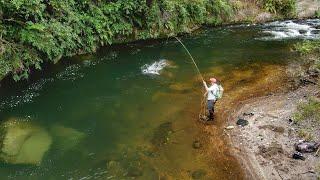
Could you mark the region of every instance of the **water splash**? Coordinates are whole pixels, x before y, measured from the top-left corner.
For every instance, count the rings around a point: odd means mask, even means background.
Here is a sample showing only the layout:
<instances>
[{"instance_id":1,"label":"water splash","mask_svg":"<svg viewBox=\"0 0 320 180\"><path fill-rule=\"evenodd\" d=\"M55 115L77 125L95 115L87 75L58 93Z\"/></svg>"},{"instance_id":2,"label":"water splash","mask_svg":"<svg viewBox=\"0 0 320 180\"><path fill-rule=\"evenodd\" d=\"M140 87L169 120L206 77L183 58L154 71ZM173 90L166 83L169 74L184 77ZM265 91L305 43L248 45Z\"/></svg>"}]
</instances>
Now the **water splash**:
<instances>
[{"instance_id":1,"label":"water splash","mask_svg":"<svg viewBox=\"0 0 320 180\"><path fill-rule=\"evenodd\" d=\"M320 39L320 19L313 19L311 20L301 21L297 20L277 21L269 23L266 24L262 26L262 31L266 36L256 39L263 40L274 40L295 39Z\"/></svg>"},{"instance_id":2,"label":"water splash","mask_svg":"<svg viewBox=\"0 0 320 180\"><path fill-rule=\"evenodd\" d=\"M155 63L150 64L146 64L141 67L141 70L143 74L151 74L160 75L160 71L168 65L168 62L166 60L162 59L162 60L154 62Z\"/></svg>"}]
</instances>

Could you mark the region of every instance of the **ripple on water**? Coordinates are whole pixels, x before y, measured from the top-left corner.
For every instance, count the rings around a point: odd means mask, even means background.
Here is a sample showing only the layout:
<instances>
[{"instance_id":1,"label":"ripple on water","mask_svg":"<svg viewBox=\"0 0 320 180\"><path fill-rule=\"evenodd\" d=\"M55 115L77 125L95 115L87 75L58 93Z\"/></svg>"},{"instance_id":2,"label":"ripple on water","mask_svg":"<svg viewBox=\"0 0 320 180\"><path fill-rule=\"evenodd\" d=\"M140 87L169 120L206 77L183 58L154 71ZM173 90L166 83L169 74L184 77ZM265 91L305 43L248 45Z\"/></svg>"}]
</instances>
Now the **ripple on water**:
<instances>
[{"instance_id":1,"label":"ripple on water","mask_svg":"<svg viewBox=\"0 0 320 180\"><path fill-rule=\"evenodd\" d=\"M9 97L8 98L3 100L0 104L0 110L8 107L11 108L16 107L23 104L27 103L31 103L36 97L40 96L40 92L44 87L47 83L53 82L55 80L52 78L48 78L46 79L42 79L37 82L30 85L26 90L22 91L22 95L18 95Z\"/></svg>"},{"instance_id":2,"label":"ripple on water","mask_svg":"<svg viewBox=\"0 0 320 180\"><path fill-rule=\"evenodd\" d=\"M68 66L65 70L61 72L56 75L56 78L60 80L66 80L75 81L77 79L82 78L84 77L84 73L80 72L81 68L82 67L78 64L76 64Z\"/></svg>"}]
</instances>

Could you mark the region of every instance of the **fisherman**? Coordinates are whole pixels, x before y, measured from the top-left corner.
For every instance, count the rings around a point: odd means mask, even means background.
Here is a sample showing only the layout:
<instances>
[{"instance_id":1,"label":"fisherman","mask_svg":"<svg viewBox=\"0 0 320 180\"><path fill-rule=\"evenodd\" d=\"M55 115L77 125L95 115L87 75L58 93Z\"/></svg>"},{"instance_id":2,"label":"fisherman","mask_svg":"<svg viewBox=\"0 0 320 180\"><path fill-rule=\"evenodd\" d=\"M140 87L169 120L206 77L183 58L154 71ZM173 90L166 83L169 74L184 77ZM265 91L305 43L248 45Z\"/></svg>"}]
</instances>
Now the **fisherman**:
<instances>
[{"instance_id":1,"label":"fisherman","mask_svg":"<svg viewBox=\"0 0 320 180\"><path fill-rule=\"evenodd\" d=\"M214 120L214 106L217 100L221 98L222 97L223 89L220 83L218 85L217 80L218 79L212 78L210 78L211 85L209 88L204 80L203 83L203 84L206 90L205 94L203 95L207 96L207 102L208 116L208 120L210 121Z\"/></svg>"}]
</instances>

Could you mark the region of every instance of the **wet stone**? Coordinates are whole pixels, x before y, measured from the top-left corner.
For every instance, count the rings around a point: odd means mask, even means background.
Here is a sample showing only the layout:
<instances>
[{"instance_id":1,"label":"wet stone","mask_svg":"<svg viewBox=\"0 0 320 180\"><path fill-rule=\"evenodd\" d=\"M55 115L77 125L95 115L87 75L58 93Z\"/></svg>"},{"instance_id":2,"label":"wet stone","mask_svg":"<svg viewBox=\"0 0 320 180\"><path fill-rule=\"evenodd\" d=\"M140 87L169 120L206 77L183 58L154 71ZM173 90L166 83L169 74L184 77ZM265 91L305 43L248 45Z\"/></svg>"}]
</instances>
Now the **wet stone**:
<instances>
[{"instance_id":1,"label":"wet stone","mask_svg":"<svg viewBox=\"0 0 320 180\"><path fill-rule=\"evenodd\" d=\"M301 34L305 34L309 31L305 30L299 30L299 33Z\"/></svg>"},{"instance_id":2,"label":"wet stone","mask_svg":"<svg viewBox=\"0 0 320 180\"><path fill-rule=\"evenodd\" d=\"M195 170L192 174L191 177L192 175L192 179L201 179L205 177L207 173L206 171L202 169L197 169L199 170Z\"/></svg>"},{"instance_id":3,"label":"wet stone","mask_svg":"<svg viewBox=\"0 0 320 180\"><path fill-rule=\"evenodd\" d=\"M293 159L296 159L305 160L305 158L302 153L298 152L294 152L292 156Z\"/></svg>"},{"instance_id":4,"label":"wet stone","mask_svg":"<svg viewBox=\"0 0 320 180\"><path fill-rule=\"evenodd\" d=\"M237 120L236 124L241 126L245 126L249 124L247 120L243 119L238 119L238 122Z\"/></svg>"}]
</instances>

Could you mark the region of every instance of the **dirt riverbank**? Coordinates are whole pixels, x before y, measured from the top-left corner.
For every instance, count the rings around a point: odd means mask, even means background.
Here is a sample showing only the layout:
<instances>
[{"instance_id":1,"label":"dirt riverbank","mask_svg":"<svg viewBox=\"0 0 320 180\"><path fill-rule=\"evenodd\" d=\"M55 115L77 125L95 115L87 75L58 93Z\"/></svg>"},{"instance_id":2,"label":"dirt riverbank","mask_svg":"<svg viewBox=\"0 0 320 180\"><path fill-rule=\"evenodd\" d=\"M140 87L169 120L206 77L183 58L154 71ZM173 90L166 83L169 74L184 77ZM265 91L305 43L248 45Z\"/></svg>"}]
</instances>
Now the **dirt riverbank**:
<instances>
[{"instance_id":1,"label":"dirt riverbank","mask_svg":"<svg viewBox=\"0 0 320 180\"><path fill-rule=\"evenodd\" d=\"M299 104L306 102L311 98L315 98L319 100L320 92L318 85L309 85L301 86L297 89L292 91L252 99L242 102L234 113L228 119L227 127L229 125L236 127L231 130L225 130L225 134L229 137L234 154L239 160L242 166L246 171L246 179L319 179L320 175L320 159L315 152L309 153L302 153L306 160L301 160L293 159L292 156L295 151L295 144L303 140L319 142L320 138L320 128L315 122L303 122L295 123L293 118ZM234 125L238 119L244 119L248 121L248 125L243 127ZM302 136L308 132L308 136Z\"/></svg>"}]
</instances>

